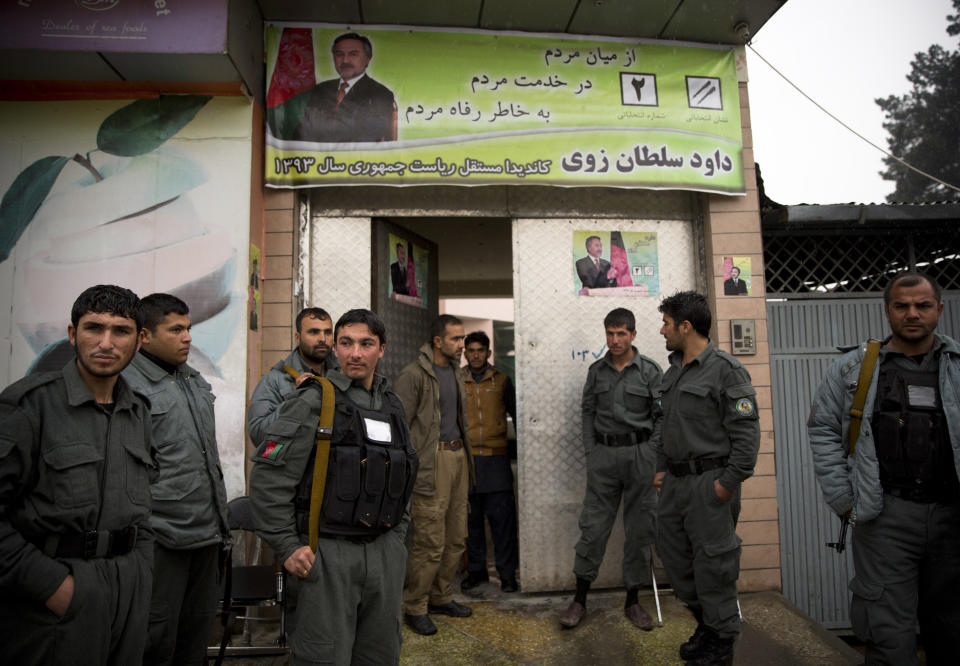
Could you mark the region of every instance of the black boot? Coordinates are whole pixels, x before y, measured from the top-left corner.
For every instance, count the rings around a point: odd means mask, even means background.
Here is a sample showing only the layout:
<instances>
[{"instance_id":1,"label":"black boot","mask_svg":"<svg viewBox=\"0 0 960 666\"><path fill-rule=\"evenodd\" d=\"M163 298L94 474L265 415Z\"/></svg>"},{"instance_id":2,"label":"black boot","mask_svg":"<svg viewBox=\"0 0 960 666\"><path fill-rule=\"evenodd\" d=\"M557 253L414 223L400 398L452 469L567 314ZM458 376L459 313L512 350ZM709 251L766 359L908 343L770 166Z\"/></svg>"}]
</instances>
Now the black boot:
<instances>
[{"instance_id":1,"label":"black boot","mask_svg":"<svg viewBox=\"0 0 960 666\"><path fill-rule=\"evenodd\" d=\"M679 647L679 656L685 660L689 660L699 656L702 646L704 635L706 628L703 623L703 615L702 610L698 610L690 609L697 621L697 626L693 635L684 643Z\"/></svg>"},{"instance_id":2,"label":"black boot","mask_svg":"<svg viewBox=\"0 0 960 666\"><path fill-rule=\"evenodd\" d=\"M709 628L705 628L699 655L687 661L687 666L732 666L733 662L735 638L722 638Z\"/></svg>"}]
</instances>

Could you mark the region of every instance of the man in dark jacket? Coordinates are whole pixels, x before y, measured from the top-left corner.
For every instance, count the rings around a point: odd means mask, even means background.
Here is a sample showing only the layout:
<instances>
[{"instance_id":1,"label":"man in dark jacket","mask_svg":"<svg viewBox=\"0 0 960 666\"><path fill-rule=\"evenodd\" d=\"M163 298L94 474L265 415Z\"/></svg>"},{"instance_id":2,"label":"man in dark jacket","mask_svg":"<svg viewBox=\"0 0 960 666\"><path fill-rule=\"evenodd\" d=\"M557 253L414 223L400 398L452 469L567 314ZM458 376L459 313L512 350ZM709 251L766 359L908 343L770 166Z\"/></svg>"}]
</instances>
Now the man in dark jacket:
<instances>
[{"instance_id":1,"label":"man in dark jacket","mask_svg":"<svg viewBox=\"0 0 960 666\"><path fill-rule=\"evenodd\" d=\"M154 536L149 524L151 479L155 474L150 452L150 420L143 396L133 392L120 373L136 353L141 322L140 301L130 290L101 284L84 291L74 303L67 335L77 354L62 370L31 375L9 386L0 396L0 624L3 628L2 661L12 664L140 664L147 632Z\"/></svg>"},{"instance_id":2,"label":"man in dark jacket","mask_svg":"<svg viewBox=\"0 0 960 666\"><path fill-rule=\"evenodd\" d=\"M576 271L583 288L605 288L617 286L616 270L612 268L610 262L602 258L602 241L599 236L593 236L587 237L585 244L588 255L576 261Z\"/></svg>"},{"instance_id":3,"label":"man in dark jacket","mask_svg":"<svg viewBox=\"0 0 960 666\"><path fill-rule=\"evenodd\" d=\"M485 518L489 520L494 544L496 566L503 592L518 592L516 576L518 562L517 523L512 471L508 448L506 415L516 418L515 390L509 377L488 363L491 354L489 337L482 331L474 331L465 338L467 365L465 376L468 430L473 452L477 484L469 493L470 512L468 522L468 575L461 583L461 589L469 590L488 580Z\"/></svg>"},{"instance_id":4,"label":"man in dark jacket","mask_svg":"<svg viewBox=\"0 0 960 666\"><path fill-rule=\"evenodd\" d=\"M143 325L140 351L122 374L132 387L149 398L153 440L160 479L152 486L152 526L156 535L148 647L143 664L204 665L211 624L216 614L222 548L230 540L226 507L227 500L215 434L214 399L209 383L186 362L191 346L189 307L180 298L167 294L152 294L142 299Z\"/></svg>"},{"instance_id":5,"label":"man in dark jacket","mask_svg":"<svg viewBox=\"0 0 960 666\"><path fill-rule=\"evenodd\" d=\"M284 107L292 112L298 107L303 109L302 118L289 137L278 137L311 142L379 142L396 140L396 105L393 92L365 73L373 55L372 44L367 37L354 33L346 33L336 38L332 47L333 61L340 78L325 81L285 102Z\"/></svg>"}]
</instances>

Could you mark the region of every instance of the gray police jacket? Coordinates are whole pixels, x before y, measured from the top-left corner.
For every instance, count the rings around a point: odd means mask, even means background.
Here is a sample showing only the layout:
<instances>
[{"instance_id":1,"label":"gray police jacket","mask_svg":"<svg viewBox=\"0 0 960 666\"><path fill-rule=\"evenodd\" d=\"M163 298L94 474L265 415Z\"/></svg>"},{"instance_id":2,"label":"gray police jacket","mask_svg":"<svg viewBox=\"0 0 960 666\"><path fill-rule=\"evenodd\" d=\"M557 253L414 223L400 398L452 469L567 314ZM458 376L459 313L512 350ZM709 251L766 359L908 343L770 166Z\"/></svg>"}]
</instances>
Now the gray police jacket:
<instances>
[{"instance_id":1,"label":"gray police jacket","mask_svg":"<svg viewBox=\"0 0 960 666\"><path fill-rule=\"evenodd\" d=\"M151 486L152 504L151 525L154 529L158 543L170 549L189 549L217 543L229 532L226 509L227 500L215 434L214 399L210 384L194 369L186 363L180 365L173 376L138 352L122 374L131 386L149 399L152 428L152 439L160 478Z\"/></svg>"},{"instance_id":2,"label":"gray police jacket","mask_svg":"<svg viewBox=\"0 0 960 666\"><path fill-rule=\"evenodd\" d=\"M296 395L295 380L283 369L286 364L299 373L315 372L304 363L296 347L284 360L276 363L258 383L252 395L247 411L247 422L249 436L255 447L259 446L265 438L268 426L276 420L280 404ZM339 368L336 358L332 352L327 358L327 370Z\"/></svg>"},{"instance_id":3,"label":"gray police jacket","mask_svg":"<svg viewBox=\"0 0 960 666\"><path fill-rule=\"evenodd\" d=\"M874 371L864 407L864 414L854 455L846 457L846 450L850 425L850 413L866 343L845 354L829 368L816 393L807 423L816 474L826 501L833 511L841 516L851 511L850 520L864 522L876 518L882 510L883 503L878 460L872 428L872 423L880 362ZM950 337L935 334L937 344L941 345L939 368L939 388L947 423L956 466L960 474L960 345Z\"/></svg>"}]
</instances>

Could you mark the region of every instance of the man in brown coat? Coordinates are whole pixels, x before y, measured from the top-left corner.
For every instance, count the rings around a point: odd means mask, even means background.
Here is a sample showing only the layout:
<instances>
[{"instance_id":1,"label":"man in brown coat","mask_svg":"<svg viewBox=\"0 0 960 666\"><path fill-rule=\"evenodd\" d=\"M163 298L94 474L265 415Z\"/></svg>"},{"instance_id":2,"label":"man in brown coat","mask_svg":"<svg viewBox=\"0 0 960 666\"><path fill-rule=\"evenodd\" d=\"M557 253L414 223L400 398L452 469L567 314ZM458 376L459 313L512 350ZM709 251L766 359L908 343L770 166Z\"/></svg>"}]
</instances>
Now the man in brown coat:
<instances>
[{"instance_id":1,"label":"man in brown coat","mask_svg":"<svg viewBox=\"0 0 960 666\"><path fill-rule=\"evenodd\" d=\"M473 479L473 465L466 424L464 382L459 366L464 344L464 328L460 320L450 315L441 315L431 326L431 340L420 348L418 359L404 367L395 383L395 391L404 405L412 442L419 459L419 468L411 502L413 534L404 593L404 611L407 622L415 632L424 635L436 634L437 629L427 613L437 613L455 617L468 617L472 612L470 608L453 600L451 586L465 548L467 528L467 509L468 491Z\"/></svg>"}]
</instances>

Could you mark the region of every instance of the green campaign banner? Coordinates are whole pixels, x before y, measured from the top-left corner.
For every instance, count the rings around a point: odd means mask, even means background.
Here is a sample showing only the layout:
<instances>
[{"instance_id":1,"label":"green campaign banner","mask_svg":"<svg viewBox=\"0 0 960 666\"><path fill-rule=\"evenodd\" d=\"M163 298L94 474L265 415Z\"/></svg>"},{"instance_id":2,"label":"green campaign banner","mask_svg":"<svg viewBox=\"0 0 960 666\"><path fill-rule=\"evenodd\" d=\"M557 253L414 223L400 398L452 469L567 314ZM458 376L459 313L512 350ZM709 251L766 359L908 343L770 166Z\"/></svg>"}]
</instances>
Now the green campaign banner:
<instances>
[{"instance_id":1,"label":"green campaign banner","mask_svg":"<svg viewBox=\"0 0 960 666\"><path fill-rule=\"evenodd\" d=\"M483 185L524 184L694 190L737 195L745 192L737 76L733 47L587 37L383 26L355 28L326 24L269 24L266 30L267 72L265 180L271 187L306 187L330 185Z\"/></svg>"}]
</instances>

